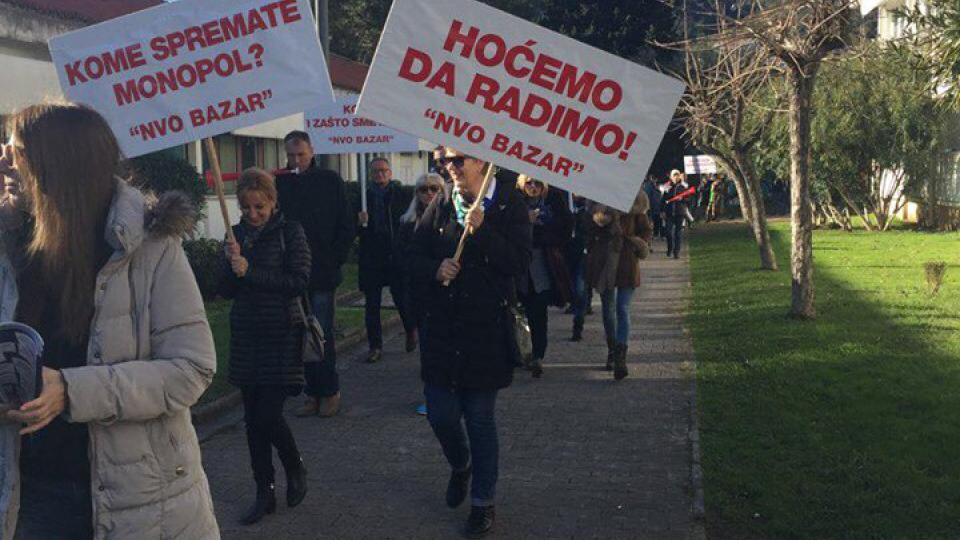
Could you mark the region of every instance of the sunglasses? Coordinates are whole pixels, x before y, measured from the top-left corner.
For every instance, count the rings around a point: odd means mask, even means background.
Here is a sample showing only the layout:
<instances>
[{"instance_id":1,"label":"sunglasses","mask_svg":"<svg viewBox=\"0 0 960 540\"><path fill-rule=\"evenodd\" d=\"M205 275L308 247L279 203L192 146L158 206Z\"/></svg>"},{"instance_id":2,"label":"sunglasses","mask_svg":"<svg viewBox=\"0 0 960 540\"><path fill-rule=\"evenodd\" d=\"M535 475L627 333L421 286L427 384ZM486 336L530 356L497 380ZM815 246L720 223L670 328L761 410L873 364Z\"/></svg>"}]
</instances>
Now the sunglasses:
<instances>
[{"instance_id":1,"label":"sunglasses","mask_svg":"<svg viewBox=\"0 0 960 540\"><path fill-rule=\"evenodd\" d=\"M544 183L537 181L528 181L523 185L526 187L534 187L540 189L544 187Z\"/></svg>"},{"instance_id":2,"label":"sunglasses","mask_svg":"<svg viewBox=\"0 0 960 540\"><path fill-rule=\"evenodd\" d=\"M445 157L438 160L441 166L446 166L447 164L451 164L457 168L462 168L464 165L466 159L476 159L469 156L457 156L452 158L448 157Z\"/></svg>"},{"instance_id":3,"label":"sunglasses","mask_svg":"<svg viewBox=\"0 0 960 540\"><path fill-rule=\"evenodd\" d=\"M426 186L421 186L417 188L417 193L438 193L440 190L439 186L433 185Z\"/></svg>"}]
</instances>

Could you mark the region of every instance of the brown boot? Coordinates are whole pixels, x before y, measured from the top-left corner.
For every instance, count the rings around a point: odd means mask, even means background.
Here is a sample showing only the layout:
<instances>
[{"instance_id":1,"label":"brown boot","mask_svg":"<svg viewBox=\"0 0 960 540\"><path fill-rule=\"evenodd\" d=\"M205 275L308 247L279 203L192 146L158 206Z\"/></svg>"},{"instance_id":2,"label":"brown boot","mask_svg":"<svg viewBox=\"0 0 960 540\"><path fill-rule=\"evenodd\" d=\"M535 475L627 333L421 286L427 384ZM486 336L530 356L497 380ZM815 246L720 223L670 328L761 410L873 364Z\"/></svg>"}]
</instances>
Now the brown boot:
<instances>
[{"instance_id":1,"label":"brown boot","mask_svg":"<svg viewBox=\"0 0 960 540\"><path fill-rule=\"evenodd\" d=\"M418 344L418 331L415 329L406 333L405 350L408 353L414 352L417 348Z\"/></svg>"},{"instance_id":2,"label":"brown boot","mask_svg":"<svg viewBox=\"0 0 960 540\"><path fill-rule=\"evenodd\" d=\"M321 398L318 408L318 416L326 418L332 417L338 414L340 409L341 396L340 392L328 397Z\"/></svg>"},{"instance_id":3,"label":"brown boot","mask_svg":"<svg viewBox=\"0 0 960 540\"><path fill-rule=\"evenodd\" d=\"M619 344L618 347L616 356L614 359L614 378L618 381L628 376L628 369L626 364L627 346L626 344Z\"/></svg>"},{"instance_id":4,"label":"brown boot","mask_svg":"<svg viewBox=\"0 0 960 540\"><path fill-rule=\"evenodd\" d=\"M318 407L319 403L317 398L307 397L302 407L294 411L294 415L298 417L308 417L316 415L318 411Z\"/></svg>"}]
</instances>

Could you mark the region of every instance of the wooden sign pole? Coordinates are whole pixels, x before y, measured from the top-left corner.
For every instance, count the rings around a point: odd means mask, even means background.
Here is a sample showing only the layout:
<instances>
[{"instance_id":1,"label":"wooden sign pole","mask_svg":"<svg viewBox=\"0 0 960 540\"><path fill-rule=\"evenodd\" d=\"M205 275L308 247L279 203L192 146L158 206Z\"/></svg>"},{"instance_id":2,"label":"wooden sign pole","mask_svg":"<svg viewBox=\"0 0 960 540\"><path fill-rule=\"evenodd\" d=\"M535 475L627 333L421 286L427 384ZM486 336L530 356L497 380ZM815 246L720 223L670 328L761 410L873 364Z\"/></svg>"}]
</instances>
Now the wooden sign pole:
<instances>
[{"instance_id":1,"label":"wooden sign pole","mask_svg":"<svg viewBox=\"0 0 960 540\"><path fill-rule=\"evenodd\" d=\"M222 216L228 239L235 242L226 202L223 186L222 174L219 159L214 142L212 138L207 138L204 140L209 162L210 160L214 183L214 188L219 201Z\"/></svg>"},{"instance_id":2,"label":"wooden sign pole","mask_svg":"<svg viewBox=\"0 0 960 540\"><path fill-rule=\"evenodd\" d=\"M489 163L487 172L482 183L479 194L471 207L470 212L479 206L482 207L485 198L491 182L494 177L495 167L493 163ZM454 261L459 262L462 256L466 241L468 236L473 233L472 229L468 224L462 235L453 258ZM444 286L450 286L450 280L444 282Z\"/></svg>"}]
</instances>

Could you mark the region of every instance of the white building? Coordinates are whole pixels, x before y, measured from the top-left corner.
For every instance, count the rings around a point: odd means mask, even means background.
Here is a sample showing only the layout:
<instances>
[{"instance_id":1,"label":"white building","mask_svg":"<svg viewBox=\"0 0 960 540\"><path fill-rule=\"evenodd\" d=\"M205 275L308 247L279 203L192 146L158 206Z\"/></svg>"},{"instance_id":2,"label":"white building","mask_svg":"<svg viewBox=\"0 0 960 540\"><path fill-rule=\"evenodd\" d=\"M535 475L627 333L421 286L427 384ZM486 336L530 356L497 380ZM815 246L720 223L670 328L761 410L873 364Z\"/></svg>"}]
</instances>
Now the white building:
<instances>
[{"instance_id":1,"label":"white building","mask_svg":"<svg viewBox=\"0 0 960 540\"><path fill-rule=\"evenodd\" d=\"M904 37L909 29L908 21L900 14L900 10L925 6L923 0L860 0L860 6L862 15L876 16L877 22L877 39L884 41L890 41ZM946 187L946 193L941 194L941 204L960 209L960 141L957 141L944 163L948 167L951 180ZM916 202L907 202L899 216L906 222L918 222L919 207Z\"/></svg>"},{"instance_id":2,"label":"white building","mask_svg":"<svg viewBox=\"0 0 960 540\"><path fill-rule=\"evenodd\" d=\"M47 43L50 38L63 33L161 4L164 0L0 0L0 73L4 73L6 83L0 96L0 118L27 105L48 99L62 99L56 71L51 61ZM270 170L282 168L286 162L282 141L283 137L292 130L303 129L303 115L295 115L234 131L214 138L225 176L255 166ZM339 95L360 93L369 67L333 54L328 57L328 66L335 93ZM429 143L421 141L421 152L388 154L395 177L405 183L412 183L429 168L428 151L433 148ZM338 171L346 181L358 181L367 174L365 164L374 156L355 154L331 155L328 165ZM215 196L208 198L207 220L200 224L200 235L211 238L223 238L225 232ZM185 158L204 174L210 169L199 141L165 151ZM233 183L225 184L231 218L237 220L240 214L232 193Z\"/></svg>"}]
</instances>

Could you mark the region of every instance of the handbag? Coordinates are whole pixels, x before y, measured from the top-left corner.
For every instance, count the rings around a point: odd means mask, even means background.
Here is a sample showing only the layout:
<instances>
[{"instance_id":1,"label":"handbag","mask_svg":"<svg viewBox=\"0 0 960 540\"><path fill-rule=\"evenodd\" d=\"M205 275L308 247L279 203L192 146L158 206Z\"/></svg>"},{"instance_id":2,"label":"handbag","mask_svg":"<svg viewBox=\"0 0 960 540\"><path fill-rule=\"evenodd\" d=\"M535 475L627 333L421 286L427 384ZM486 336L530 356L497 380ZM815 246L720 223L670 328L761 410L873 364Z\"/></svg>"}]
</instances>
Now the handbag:
<instances>
[{"instance_id":1,"label":"handbag","mask_svg":"<svg viewBox=\"0 0 960 540\"><path fill-rule=\"evenodd\" d=\"M528 366L532 359L532 340L530 326L527 318L520 306L508 304L506 308L507 336L508 347L510 351L511 358L515 366Z\"/></svg>"},{"instance_id":2,"label":"handbag","mask_svg":"<svg viewBox=\"0 0 960 540\"><path fill-rule=\"evenodd\" d=\"M303 324L302 355L302 361L305 363L319 363L323 361L325 356L325 337L323 329L319 321L309 308L306 311L303 306L306 299L302 294L296 300Z\"/></svg>"},{"instance_id":3,"label":"handbag","mask_svg":"<svg viewBox=\"0 0 960 540\"><path fill-rule=\"evenodd\" d=\"M323 361L325 357L325 335L322 327L319 321L313 313L309 301L303 293L296 298L296 302L303 326L301 357L302 363L319 363ZM285 233L281 229L280 234L281 253L285 255ZM303 308L306 303L307 309Z\"/></svg>"}]
</instances>

